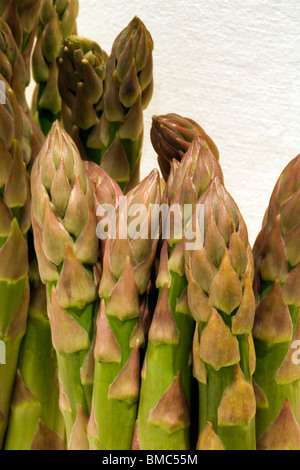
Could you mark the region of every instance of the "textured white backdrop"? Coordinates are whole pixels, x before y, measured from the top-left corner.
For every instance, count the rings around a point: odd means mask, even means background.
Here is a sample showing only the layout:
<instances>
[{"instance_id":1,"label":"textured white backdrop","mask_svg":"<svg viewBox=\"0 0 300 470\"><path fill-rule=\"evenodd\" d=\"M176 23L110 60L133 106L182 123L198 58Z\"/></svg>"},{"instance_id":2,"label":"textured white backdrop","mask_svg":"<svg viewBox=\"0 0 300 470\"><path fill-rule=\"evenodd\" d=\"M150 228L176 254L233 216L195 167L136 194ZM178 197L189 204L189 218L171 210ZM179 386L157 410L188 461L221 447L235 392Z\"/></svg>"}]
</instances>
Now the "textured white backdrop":
<instances>
[{"instance_id":1,"label":"textured white backdrop","mask_svg":"<svg viewBox=\"0 0 300 470\"><path fill-rule=\"evenodd\" d=\"M263 216L275 183L286 164L300 152L300 0L165 0L79 0L80 10L78 21L78 31L80 35L95 40L109 53L114 39L136 14L142 19L151 33L155 44L154 57L155 88L153 100L145 115L145 138L142 165L142 176L146 176L157 165L156 156L151 146L149 134L152 115L175 112L196 120L215 141L219 149L227 188L239 206L248 226L251 244L253 243L260 229Z\"/></svg>"}]
</instances>

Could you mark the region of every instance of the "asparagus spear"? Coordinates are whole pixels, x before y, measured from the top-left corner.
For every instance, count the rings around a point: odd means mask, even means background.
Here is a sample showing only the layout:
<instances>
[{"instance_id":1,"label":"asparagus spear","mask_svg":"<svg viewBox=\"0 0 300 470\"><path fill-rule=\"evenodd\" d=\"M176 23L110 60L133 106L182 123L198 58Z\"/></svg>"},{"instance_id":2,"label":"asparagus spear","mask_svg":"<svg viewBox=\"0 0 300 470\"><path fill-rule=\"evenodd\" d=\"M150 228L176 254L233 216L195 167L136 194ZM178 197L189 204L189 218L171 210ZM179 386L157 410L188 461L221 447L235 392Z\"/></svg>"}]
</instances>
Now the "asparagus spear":
<instances>
[{"instance_id":1,"label":"asparagus spear","mask_svg":"<svg viewBox=\"0 0 300 470\"><path fill-rule=\"evenodd\" d=\"M143 140L143 112L147 107L152 97L153 89L152 59L153 43L152 38L141 20L135 17L129 24L118 36L114 42L109 59L104 51L95 43L83 38L69 38L66 42L61 54L59 79L60 91L64 105L64 121L72 134L81 151L82 156L101 165L105 170L121 187L126 192L133 188L139 181L140 163Z\"/></svg>"},{"instance_id":2,"label":"asparagus spear","mask_svg":"<svg viewBox=\"0 0 300 470\"><path fill-rule=\"evenodd\" d=\"M90 162L85 162L87 172L95 188L95 202L97 218L97 222L101 224L104 218L103 211L98 211L99 208L104 208L106 204L113 208L117 208L122 198L122 193L116 182L97 164ZM153 302L155 302L155 292L153 292L153 285L150 279L147 291L148 292L141 297L141 305L139 323L140 334L142 334L141 346L149 329L151 321L151 313L153 310ZM90 444L91 449L98 449L98 432L95 420L94 410L93 410L88 429ZM100 259L103 265L103 258L105 251L105 240L100 240Z\"/></svg>"},{"instance_id":3,"label":"asparagus spear","mask_svg":"<svg viewBox=\"0 0 300 470\"><path fill-rule=\"evenodd\" d=\"M76 142L81 150L82 156L99 164L120 186L126 193L139 182L141 153L143 141L143 112L147 107L152 97L153 89L153 42L150 34L139 18L135 17L115 40L109 58L96 43L82 38L71 38L66 42L61 54L59 79L61 95L66 106L65 123L70 123L70 113L67 108L71 109L71 126L67 124L71 129L73 121L76 125L74 130Z\"/></svg>"},{"instance_id":4,"label":"asparagus spear","mask_svg":"<svg viewBox=\"0 0 300 470\"><path fill-rule=\"evenodd\" d=\"M21 107L21 113L23 122L22 139L23 160L27 164L31 165L39 150L44 138L40 128L32 119L29 113L29 109L25 95L25 90L30 81L28 77L28 65L26 62L26 54L22 55L22 41L27 44L25 46L26 51L29 46L26 41L27 34L26 32L30 27L32 19L27 18L20 5L20 13L16 8L16 0L12 0L5 2L0 6L0 11L4 11L3 15L0 19L0 73L13 90L18 102ZM31 11L29 7L28 16ZM33 3L37 0L32 0Z\"/></svg>"},{"instance_id":5,"label":"asparagus spear","mask_svg":"<svg viewBox=\"0 0 300 470\"><path fill-rule=\"evenodd\" d=\"M1 74L13 89L16 95L19 104L25 112L28 112L28 106L25 95L26 81L26 69L24 60L14 38L14 36L9 26L2 17L0 20L0 72Z\"/></svg>"},{"instance_id":6,"label":"asparagus spear","mask_svg":"<svg viewBox=\"0 0 300 470\"><path fill-rule=\"evenodd\" d=\"M139 18L135 17L123 31L115 39L106 67L106 91L104 101L104 112L97 128L91 137L87 145L92 147L100 145L101 152L100 163L110 176L117 181L125 193L136 186L140 177L140 164L144 133L143 118L143 112L148 106L151 100L153 92L153 41L149 32Z\"/></svg>"},{"instance_id":7,"label":"asparagus spear","mask_svg":"<svg viewBox=\"0 0 300 470\"><path fill-rule=\"evenodd\" d=\"M125 203L120 202L117 212L116 225L116 237L110 236L105 243L105 252L103 262L103 272L99 289L101 302L97 319L97 333L95 347L95 369L93 399L93 410L90 421L89 428L91 447L101 450L130 450L136 418L140 384L140 350L145 344L145 318L147 318L143 303L156 253L158 241L157 236L152 239L148 231L152 220L151 205L160 203L160 181L158 171L154 169L150 175L128 194ZM131 237L129 232L121 235L122 231L132 224L138 223L134 214L129 213L139 204L143 204L147 212L140 221L142 233L148 237Z\"/></svg>"},{"instance_id":8,"label":"asparagus spear","mask_svg":"<svg viewBox=\"0 0 300 470\"><path fill-rule=\"evenodd\" d=\"M42 129L45 135L47 135L56 119L61 120L61 100L58 88L58 61L62 45L65 39L76 32L76 20L78 13L78 0L41 0L39 23L37 29L37 38L33 53L32 62L32 67L33 77L37 85L35 89L32 106L32 113Z\"/></svg>"},{"instance_id":9,"label":"asparagus spear","mask_svg":"<svg viewBox=\"0 0 300 470\"><path fill-rule=\"evenodd\" d=\"M158 155L158 162L164 178L167 182L170 171L171 163L173 159L181 161L188 149L191 143L197 135L200 135L205 141L210 148L216 159L219 160L219 152L215 144L212 140L199 125L198 123L190 119L174 113L169 113L169 114L158 116L153 116L152 121L151 134L151 141L154 149Z\"/></svg>"},{"instance_id":10,"label":"asparagus spear","mask_svg":"<svg viewBox=\"0 0 300 470\"><path fill-rule=\"evenodd\" d=\"M23 1L17 0L3 0L1 4L0 14L9 26L25 64L25 82L27 87L30 83L31 71L31 64L30 60L35 38L41 0L27 0Z\"/></svg>"},{"instance_id":11,"label":"asparagus spear","mask_svg":"<svg viewBox=\"0 0 300 470\"><path fill-rule=\"evenodd\" d=\"M0 268L0 337L1 345L5 352L5 364L0 364L0 446L1 448L7 426L10 402L17 367L20 345L25 332L28 312L29 296L28 261L28 249L26 241L26 235L30 227L30 196L29 183L23 158L23 154L21 145L23 137L23 124L21 111L14 93L4 78L0 76L2 82L5 86L0 91L0 140L1 152L0 175L0 257L1 261Z\"/></svg>"},{"instance_id":12,"label":"asparagus spear","mask_svg":"<svg viewBox=\"0 0 300 470\"><path fill-rule=\"evenodd\" d=\"M18 368L11 405L10 418L5 441L5 450L63 450L65 429L63 418L58 406L59 400L59 391L56 356L52 345L49 319L47 315L45 286L37 279L37 284L31 283L31 291L29 311L26 334L22 343Z\"/></svg>"},{"instance_id":13,"label":"asparagus spear","mask_svg":"<svg viewBox=\"0 0 300 470\"><path fill-rule=\"evenodd\" d=\"M60 384L60 407L64 417L66 426L68 449L88 449L87 426L91 405L93 374L92 345L94 334L94 319L97 306L97 291L98 273L97 269L98 241L96 234L96 218L94 210L94 193L91 181L87 176L85 168L75 144L58 122L55 122L39 155L34 164L31 175L33 226L34 238L41 279L47 286L48 313L51 327L53 345L57 355Z\"/></svg>"},{"instance_id":14,"label":"asparagus spear","mask_svg":"<svg viewBox=\"0 0 300 470\"><path fill-rule=\"evenodd\" d=\"M300 337L300 308L299 285L300 280L299 261L299 225L300 221L298 208L300 192L299 188L300 154L289 163L280 176L275 186L264 221L262 230L257 239L254 247L256 274L254 283L257 305L253 333L258 362L254 376L257 399L257 448L264 450L300 450L300 365L296 355Z\"/></svg>"},{"instance_id":15,"label":"asparagus spear","mask_svg":"<svg viewBox=\"0 0 300 470\"><path fill-rule=\"evenodd\" d=\"M99 163L99 150L88 148L87 141L103 112L104 103L103 99L105 90L105 70L108 57L98 44L88 39L73 35L67 38L64 43L61 52L59 62L59 90L62 100L62 112L64 127L74 139L84 160L90 160Z\"/></svg>"},{"instance_id":16,"label":"asparagus spear","mask_svg":"<svg viewBox=\"0 0 300 470\"><path fill-rule=\"evenodd\" d=\"M205 214L204 221L204 244L197 250L186 252L186 269L188 280L188 301L190 309L197 323L195 332L193 349L194 359L194 375L199 383L199 436L197 450L212 450L218 448L229 450L256 450L255 423L256 405L252 379L255 368L255 355L252 334L255 310L255 301L252 285L254 270L252 252L249 243L246 225L235 203L218 178L216 177L198 202L204 205Z\"/></svg>"},{"instance_id":17,"label":"asparagus spear","mask_svg":"<svg viewBox=\"0 0 300 470\"><path fill-rule=\"evenodd\" d=\"M64 424L59 410L58 401L57 362L51 339L50 325L46 309L46 290L39 277L33 243L32 228L28 233L29 264L30 296L29 313L26 332L21 345L17 373L12 400L9 423L5 443L5 450L27 450L31 449L40 450L54 450L63 448ZM23 137L22 142L23 158L28 164L29 170L38 154L44 141L44 137L42 132L29 116L22 112L23 122Z\"/></svg>"},{"instance_id":18,"label":"asparagus spear","mask_svg":"<svg viewBox=\"0 0 300 470\"><path fill-rule=\"evenodd\" d=\"M109 58L96 42L74 36L66 40L60 56L59 89L63 103L63 116L64 124L78 145L83 159L87 159L101 165L106 172L120 185L121 189L127 192L138 184L140 175L140 163L144 129L143 122L143 111L147 108L152 97L153 89L153 42L150 34L139 18L135 17L130 23L118 36L114 42Z\"/></svg>"},{"instance_id":19,"label":"asparagus spear","mask_svg":"<svg viewBox=\"0 0 300 470\"><path fill-rule=\"evenodd\" d=\"M195 323L191 315L187 302L187 280L185 275L184 258L184 237L185 227L192 213L192 209L184 221L181 236L175 236L174 231L170 232L169 237L164 242L161 253L159 271L156 284L160 291L158 302L150 329L146 355L143 367L138 417L134 442L134 447L146 450L184 450L191 449L192 363L191 359L193 338ZM172 205L179 204L182 208L189 203L193 208L213 177L223 178L222 171L219 164L202 138L198 135L193 141L180 164L173 164L165 192L165 200L172 210Z\"/></svg>"}]
</instances>

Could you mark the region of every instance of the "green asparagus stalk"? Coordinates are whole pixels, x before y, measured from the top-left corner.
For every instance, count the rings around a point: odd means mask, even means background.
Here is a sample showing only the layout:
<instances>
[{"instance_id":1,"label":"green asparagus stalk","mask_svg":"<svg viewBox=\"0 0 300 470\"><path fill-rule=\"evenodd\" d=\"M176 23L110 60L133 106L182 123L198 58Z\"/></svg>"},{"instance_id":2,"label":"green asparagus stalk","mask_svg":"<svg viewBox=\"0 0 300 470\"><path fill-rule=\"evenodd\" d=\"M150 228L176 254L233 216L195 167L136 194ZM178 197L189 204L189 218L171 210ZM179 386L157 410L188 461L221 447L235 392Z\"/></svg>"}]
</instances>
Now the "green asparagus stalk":
<instances>
[{"instance_id":1,"label":"green asparagus stalk","mask_svg":"<svg viewBox=\"0 0 300 470\"><path fill-rule=\"evenodd\" d=\"M97 218L97 223L100 224L103 222L104 216L102 211L97 210L107 204L112 208L117 209L123 195L117 183L98 165L92 162L85 162L87 172L95 188L95 203ZM146 336L150 326L151 318L151 311L153 299L153 294L151 291L152 284L150 280L146 295L142 296L141 302L140 317L139 321L142 328L143 335ZM93 412L88 429L91 450L92 449L97 449L98 435L97 426L95 422L94 410ZM101 240L100 257L101 262L103 265L103 258L105 251L105 246L106 240Z\"/></svg>"},{"instance_id":2,"label":"green asparagus stalk","mask_svg":"<svg viewBox=\"0 0 300 470\"><path fill-rule=\"evenodd\" d=\"M144 303L158 244L158 236L151 238L150 227L152 220L151 205L160 203L160 178L157 170L153 170L149 176L127 195L119 205L116 220L116 236L112 236L113 232L109 231L109 237L106 241L103 263L103 271L99 289L101 302L97 319L97 332L95 346L95 369L93 399L93 409L89 425L91 448L102 450L130 450L131 448L137 412L140 384L140 373L141 349L145 345L147 329L147 310ZM142 236L134 237L129 227L139 222ZM141 203L147 212L140 216L132 214ZM126 233L122 234L125 227Z\"/></svg>"},{"instance_id":3,"label":"green asparagus stalk","mask_svg":"<svg viewBox=\"0 0 300 470\"><path fill-rule=\"evenodd\" d=\"M10 412L10 416L5 445L5 449L9 450L14 449L18 450L37 449L41 450L61 448L63 444L62 439L64 435L64 424L58 406L58 389L56 385L56 377L57 363L51 340L50 326L45 307L46 292L40 281L36 264L36 259L32 239L32 228L28 233L29 255L30 302L26 333L21 344L17 375ZM38 154L44 141L44 135L38 126L30 117L22 111L23 129L22 147L23 151L23 159L29 170ZM23 433L26 428L26 439Z\"/></svg>"},{"instance_id":4,"label":"green asparagus stalk","mask_svg":"<svg viewBox=\"0 0 300 470\"><path fill-rule=\"evenodd\" d=\"M93 378L93 346L95 313L97 308L97 286L99 274L97 269L98 241L96 234L96 217L94 209L94 191L77 148L72 140L56 121L55 122L39 155L34 164L31 175L32 205L34 239L41 279L47 286L48 315L50 320L53 345L57 354L60 388L60 407L64 417L66 428L68 449L88 449L87 428L91 405Z\"/></svg>"},{"instance_id":5,"label":"green asparagus stalk","mask_svg":"<svg viewBox=\"0 0 300 470\"><path fill-rule=\"evenodd\" d=\"M9 26L25 64L25 82L27 87L30 83L31 71L31 62L30 60L35 38L41 0L27 0L23 1L17 0L3 0L0 9L0 14Z\"/></svg>"},{"instance_id":6,"label":"green asparagus stalk","mask_svg":"<svg viewBox=\"0 0 300 470\"><path fill-rule=\"evenodd\" d=\"M105 78L105 72L108 56L97 43L88 39L72 35L67 38L64 43L61 52L59 62L59 90L62 100L62 111L63 123L65 128L75 141L81 153L82 159L93 161L100 164L99 155L99 149L88 148L87 144L87 140L97 124L103 112L104 106Z\"/></svg>"},{"instance_id":7,"label":"green asparagus stalk","mask_svg":"<svg viewBox=\"0 0 300 470\"><path fill-rule=\"evenodd\" d=\"M0 308L0 338L1 350L5 352L4 364L0 364L0 447L2 447L4 437L8 422L9 408L17 367L20 345L26 329L29 299L28 258L28 249L26 241L26 236L30 226L30 196L29 183L25 165L23 161L23 154L21 145L23 137L23 128L22 115L15 94L1 75L0 78L5 87L0 90L0 121L0 140L1 152L0 175Z\"/></svg>"},{"instance_id":8,"label":"green asparagus stalk","mask_svg":"<svg viewBox=\"0 0 300 470\"><path fill-rule=\"evenodd\" d=\"M298 355L300 336L300 298L299 294L300 278L299 250L300 238L299 232L300 222L298 206L300 199L300 154L289 163L280 176L273 191L263 225L254 247L256 273L254 282L257 305L253 333L257 359L257 366L254 376L257 399L257 448L261 450L300 450L300 368Z\"/></svg>"},{"instance_id":9,"label":"green asparagus stalk","mask_svg":"<svg viewBox=\"0 0 300 470\"><path fill-rule=\"evenodd\" d=\"M46 308L46 290L39 277L32 238L32 228L28 233L29 257L30 297L29 313L26 333L21 344L18 368L13 394L8 427L4 449L9 450L54 450L63 448L64 425L58 405L58 399L57 362L51 339L50 325ZM23 153L23 158L31 167L41 148L44 138L43 134L36 124L23 111L23 137L22 141Z\"/></svg>"},{"instance_id":10,"label":"green asparagus stalk","mask_svg":"<svg viewBox=\"0 0 300 470\"><path fill-rule=\"evenodd\" d=\"M158 116L153 116L150 136L153 147L158 155L158 162L163 176L166 182L169 176L172 160L175 159L181 161L195 137L199 135L203 138L211 150L215 158L219 161L219 152L214 142L199 125L198 123L190 119L174 113L169 113L169 114Z\"/></svg>"},{"instance_id":11,"label":"green asparagus stalk","mask_svg":"<svg viewBox=\"0 0 300 470\"><path fill-rule=\"evenodd\" d=\"M64 450L64 421L58 405L59 401L59 391L56 354L52 345L49 319L47 315L46 298L46 288L40 281L36 286L31 283L31 291L29 311L26 334L22 343L20 354L19 365L15 383L11 406L9 423L5 443L5 450Z\"/></svg>"},{"instance_id":12,"label":"green asparagus stalk","mask_svg":"<svg viewBox=\"0 0 300 470\"><path fill-rule=\"evenodd\" d=\"M255 421L256 405L252 379L256 361L252 333L255 310L255 301L252 283L254 274L253 257L248 238L247 228L237 206L218 178L216 177L198 202L204 206L204 243L192 251L186 251L186 269L188 281L188 303L193 316L197 323L194 339L193 353L194 357L194 375L199 383L199 437L197 450L256 450ZM193 216L194 228L196 222Z\"/></svg>"},{"instance_id":13,"label":"green asparagus stalk","mask_svg":"<svg viewBox=\"0 0 300 470\"><path fill-rule=\"evenodd\" d=\"M58 62L62 45L67 37L76 32L76 21L78 13L78 0L41 0L39 23L37 29L37 38L32 57L32 66L33 78L37 84L33 98L32 109L32 113L42 129L46 136L56 120L61 120L61 100L58 88Z\"/></svg>"},{"instance_id":14,"label":"green asparagus stalk","mask_svg":"<svg viewBox=\"0 0 300 470\"><path fill-rule=\"evenodd\" d=\"M191 315L187 302L187 280L185 275L184 254L184 237L185 227L200 196L205 190L213 177L218 176L223 179L222 169L203 139L198 135L193 141L180 164L174 163L166 186L164 199L172 209L178 203L183 209L185 205L191 204L191 210L186 215L183 226L180 226L181 234L176 235L173 228L163 244L160 260L160 264L156 284L159 289L159 297L149 333L149 337L142 374L142 380L137 424L133 447L145 450L187 450L192 448L191 434L192 374L192 348L195 323Z\"/></svg>"}]
</instances>

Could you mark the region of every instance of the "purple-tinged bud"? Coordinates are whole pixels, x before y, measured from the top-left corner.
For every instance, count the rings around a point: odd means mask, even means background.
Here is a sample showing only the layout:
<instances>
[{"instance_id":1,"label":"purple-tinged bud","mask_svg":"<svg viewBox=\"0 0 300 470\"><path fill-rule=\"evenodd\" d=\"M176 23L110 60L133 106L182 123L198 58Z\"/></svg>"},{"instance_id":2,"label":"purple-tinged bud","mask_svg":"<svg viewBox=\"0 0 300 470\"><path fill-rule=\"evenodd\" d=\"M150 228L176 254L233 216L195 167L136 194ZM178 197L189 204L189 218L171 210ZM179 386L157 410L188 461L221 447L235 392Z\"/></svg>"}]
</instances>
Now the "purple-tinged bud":
<instances>
[{"instance_id":1,"label":"purple-tinged bud","mask_svg":"<svg viewBox=\"0 0 300 470\"><path fill-rule=\"evenodd\" d=\"M182 385L180 372L178 372L174 378L169 388L165 392L156 406L152 411L149 417L149 422L161 428L168 433L173 433L181 429L188 428L190 425L191 420L189 407L185 392Z\"/></svg>"},{"instance_id":2,"label":"purple-tinged bud","mask_svg":"<svg viewBox=\"0 0 300 470\"><path fill-rule=\"evenodd\" d=\"M225 448L222 442L219 437L214 431L212 424L208 422L206 426L200 434L199 437L197 444L196 450L200 451L204 450L211 451L221 451L225 450Z\"/></svg>"},{"instance_id":3,"label":"purple-tinged bud","mask_svg":"<svg viewBox=\"0 0 300 470\"><path fill-rule=\"evenodd\" d=\"M213 309L207 324L202 333L200 341L200 357L205 363L211 365L217 372L222 368L237 364L240 362L239 344L237 338L233 336L228 326L224 322L220 314L214 309Z\"/></svg>"},{"instance_id":4,"label":"purple-tinged bud","mask_svg":"<svg viewBox=\"0 0 300 470\"><path fill-rule=\"evenodd\" d=\"M279 415L276 419L270 426L262 437L258 440L257 447L258 450L298 450L300 447L300 429L291 407L289 400L287 399L284 404Z\"/></svg>"},{"instance_id":5,"label":"purple-tinged bud","mask_svg":"<svg viewBox=\"0 0 300 470\"><path fill-rule=\"evenodd\" d=\"M225 389L218 411L218 425L223 426L233 426L241 424L245 425L250 423L256 414L256 403L254 391L252 385L246 380L242 371L239 365L236 365L232 384Z\"/></svg>"},{"instance_id":6,"label":"purple-tinged bud","mask_svg":"<svg viewBox=\"0 0 300 470\"><path fill-rule=\"evenodd\" d=\"M279 280L277 279L265 297L260 302L256 310L253 332L254 338L267 343L282 343L291 341L293 334L293 327L288 307L285 302Z\"/></svg>"},{"instance_id":7,"label":"purple-tinged bud","mask_svg":"<svg viewBox=\"0 0 300 470\"><path fill-rule=\"evenodd\" d=\"M51 293L51 305L48 313L50 321L51 327L53 345L57 353L70 354L85 350L89 348L90 344L88 333L78 324L74 318L70 315L61 307L55 287L53 285Z\"/></svg>"},{"instance_id":8,"label":"purple-tinged bud","mask_svg":"<svg viewBox=\"0 0 300 470\"><path fill-rule=\"evenodd\" d=\"M216 159L219 160L219 153L217 148L213 141L197 123L191 119L185 118L173 113L160 116L153 116L151 132L151 140L154 148L158 155L158 161L165 180L167 181L170 171L170 165L173 159L181 161L188 150L195 137L199 135L201 137Z\"/></svg>"},{"instance_id":9,"label":"purple-tinged bud","mask_svg":"<svg viewBox=\"0 0 300 470\"><path fill-rule=\"evenodd\" d=\"M140 388L140 353L139 351L140 347L138 342L137 342L130 355L128 360L123 368L113 383L109 386L108 397L110 399L115 399L127 402L128 406L138 401Z\"/></svg>"}]
</instances>

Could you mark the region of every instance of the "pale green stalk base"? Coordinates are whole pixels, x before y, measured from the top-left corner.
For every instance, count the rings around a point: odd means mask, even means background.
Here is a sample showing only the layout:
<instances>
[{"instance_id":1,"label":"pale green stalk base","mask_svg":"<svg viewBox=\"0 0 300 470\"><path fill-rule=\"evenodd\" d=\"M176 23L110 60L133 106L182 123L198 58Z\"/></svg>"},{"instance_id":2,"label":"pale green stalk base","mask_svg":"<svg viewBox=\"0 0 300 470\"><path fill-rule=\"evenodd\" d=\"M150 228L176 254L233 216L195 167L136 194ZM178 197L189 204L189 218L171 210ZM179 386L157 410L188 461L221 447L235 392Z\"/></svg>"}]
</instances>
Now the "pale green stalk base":
<instances>
[{"instance_id":1,"label":"pale green stalk base","mask_svg":"<svg viewBox=\"0 0 300 470\"><path fill-rule=\"evenodd\" d=\"M4 442L4 440L9 418L9 411L15 378L18 362L19 352L22 338L18 338L14 343L10 343L10 341L4 341L6 346L6 364L0 364L0 382L1 386L0 399L0 409L3 410L3 416L0 417L0 449Z\"/></svg>"},{"instance_id":2,"label":"pale green stalk base","mask_svg":"<svg viewBox=\"0 0 300 470\"><path fill-rule=\"evenodd\" d=\"M207 380L209 385L199 384L199 433L205 428L208 422L212 424L215 432L219 437L226 450L256 450L255 419L252 420L249 424L232 426L218 426L218 417L216 411L219 407L225 388L231 385L232 383L234 371L234 367L230 367L222 369L222 373L216 372L212 367L208 367L208 376Z\"/></svg>"},{"instance_id":3,"label":"pale green stalk base","mask_svg":"<svg viewBox=\"0 0 300 470\"><path fill-rule=\"evenodd\" d=\"M185 276L181 276L171 271L171 286L168 292L169 303L175 320L176 326L180 336L178 344L164 344L154 345L149 339L146 353L145 362L145 375L142 380L138 417L138 440L141 450L191 450L191 428L188 426L172 433L169 433L160 427L150 423L149 418L151 412L156 406L173 381L176 374L180 371L181 382L187 398L190 409L191 409L192 394L192 368L191 357L193 338L195 323L192 317L181 313L176 312L176 304L186 289L187 283Z\"/></svg>"},{"instance_id":4,"label":"pale green stalk base","mask_svg":"<svg viewBox=\"0 0 300 470\"><path fill-rule=\"evenodd\" d=\"M92 395L92 383L83 383L82 376L82 372L87 358L90 353L90 350L83 350L72 354L63 354L56 351L58 370L63 392L65 393L70 406L70 412L65 413L66 410L61 409L65 422L67 443L69 443L77 416L77 408L79 404L89 417L91 411ZM92 340L94 333L94 320L96 305L92 304L87 306L84 310L78 311L68 310L68 313L74 317L78 322L88 333L92 344Z\"/></svg>"},{"instance_id":5,"label":"pale green stalk base","mask_svg":"<svg viewBox=\"0 0 300 470\"><path fill-rule=\"evenodd\" d=\"M70 403L71 409L71 414L65 414L63 409L62 411L65 419L67 442L70 442L72 432L77 416L77 405L80 404L88 416L91 410L92 392L92 386L83 386L80 373L87 354L86 350L72 355L67 355L57 354L57 357L59 373L60 378L63 389Z\"/></svg>"},{"instance_id":6,"label":"pale green stalk base","mask_svg":"<svg viewBox=\"0 0 300 470\"><path fill-rule=\"evenodd\" d=\"M0 339L5 345L6 364L0 364L0 382L1 386L0 393L0 449L3 445L4 439L8 423L10 404L17 367L21 342L24 335L24 330L12 343L10 338L0 334ZM15 283L8 283L4 281L0 281L0 327L5 333L10 326L21 302L22 302L24 292L25 292L27 279L23 279Z\"/></svg>"},{"instance_id":7,"label":"pale green stalk base","mask_svg":"<svg viewBox=\"0 0 300 470\"><path fill-rule=\"evenodd\" d=\"M119 319L107 316L112 330L116 338L122 352L122 359L121 363L107 363L96 361L95 366L94 393L94 403L95 419L98 430L98 439L94 439L98 450L130 450L131 448L137 412L137 402L131 403L115 399L108 398L108 392L110 386L118 376L128 359L132 350L129 344L137 324L138 319L128 320L122 323Z\"/></svg>"},{"instance_id":8,"label":"pale green stalk base","mask_svg":"<svg viewBox=\"0 0 300 470\"><path fill-rule=\"evenodd\" d=\"M257 439L261 437L278 416L287 398L295 417L300 427L300 379L289 384L277 384L276 379L276 375L286 356L290 347L290 343L267 344L255 339L255 346L257 358L257 365L254 377L256 383L264 393L268 403L266 406L258 406L257 411L256 423ZM296 331L300 318L300 308L294 308L289 305L294 332Z\"/></svg>"},{"instance_id":9,"label":"pale green stalk base","mask_svg":"<svg viewBox=\"0 0 300 470\"><path fill-rule=\"evenodd\" d=\"M199 383L199 435L210 422L215 432L221 440L226 450L256 450L256 440L255 417L249 423L226 426L220 426L218 422L218 411L225 389L231 386L233 381L235 366L224 367L217 371L206 363L207 379L207 384ZM252 379L249 367L249 348L247 335L239 335L237 338L239 342L239 347L241 359L239 364L246 380L252 385ZM206 325L199 323L200 336ZM223 315L223 320L229 322L229 318Z\"/></svg>"},{"instance_id":10,"label":"pale green stalk base","mask_svg":"<svg viewBox=\"0 0 300 470\"><path fill-rule=\"evenodd\" d=\"M32 394L31 399L18 400L12 403L10 420L5 443L5 450L29 450L36 433L40 419L50 430L56 433L61 438L62 444L64 439L64 422L58 405L59 397L59 393L57 373L57 364L55 352L52 345L49 320L45 311L31 311L29 315L26 335L22 344L19 363L19 371L25 385ZM17 395L18 390L15 390L15 395Z\"/></svg>"}]
</instances>

